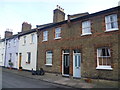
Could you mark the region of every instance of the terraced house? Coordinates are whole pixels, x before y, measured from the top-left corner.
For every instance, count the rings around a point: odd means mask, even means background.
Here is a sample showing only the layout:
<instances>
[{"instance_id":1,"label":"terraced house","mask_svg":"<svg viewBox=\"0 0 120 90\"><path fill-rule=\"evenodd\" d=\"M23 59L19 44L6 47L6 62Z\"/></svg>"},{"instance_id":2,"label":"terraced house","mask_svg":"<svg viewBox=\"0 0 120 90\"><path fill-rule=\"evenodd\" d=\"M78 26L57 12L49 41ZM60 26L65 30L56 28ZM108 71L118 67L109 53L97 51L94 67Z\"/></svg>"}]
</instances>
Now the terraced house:
<instances>
[{"instance_id":1,"label":"terraced house","mask_svg":"<svg viewBox=\"0 0 120 90\"><path fill-rule=\"evenodd\" d=\"M7 67L11 67L16 69L18 68L18 47L19 43L18 36L17 34L15 35L10 36L12 37L6 38L6 44L5 57L5 62L4 60L5 65L3 66ZM13 66L11 66L11 65L12 65Z\"/></svg>"},{"instance_id":2,"label":"terraced house","mask_svg":"<svg viewBox=\"0 0 120 90\"><path fill-rule=\"evenodd\" d=\"M4 66L5 54L5 50L6 44L5 46L6 40L4 39L0 39L0 66Z\"/></svg>"},{"instance_id":3,"label":"terraced house","mask_svg":"<svg viewBox=\"0 0 120 90\"><path fill-rule=\"evenodd\" d=\"M32 70L36 70L37 58L37 34L36 29L31 29L31 25L25 22L22 24L22 30L19 34L19 49L18 54L19 52L18 59L18 69L30 70L34 69Z\"/></svg>"},{"instance_id":4,"label":"terraced house","mask_svg":"<svg viewBox=\"0 0 120 90\"><path fill-rule=\"evenodd\" d=\"M81 78L85 77L94 78L109 79L114 80L118 80L118 74L119 70L118 68L118 64L120 60L119 56L119 50L118 50L120 43L119 44L120 32L120 6L118 6L109 9L94 13L90 14L86 13L77 14L73 15L68 15L68 20L64 20L65 18L65 14L63 10L64 9L58 8L54 10L53 23L51 23L44 27L38 28L38 37L39 35L38 42L38 67L43 69L48 72L61 74L64 76L72 76L76 78Z\"/></svg>"}]
</instances>

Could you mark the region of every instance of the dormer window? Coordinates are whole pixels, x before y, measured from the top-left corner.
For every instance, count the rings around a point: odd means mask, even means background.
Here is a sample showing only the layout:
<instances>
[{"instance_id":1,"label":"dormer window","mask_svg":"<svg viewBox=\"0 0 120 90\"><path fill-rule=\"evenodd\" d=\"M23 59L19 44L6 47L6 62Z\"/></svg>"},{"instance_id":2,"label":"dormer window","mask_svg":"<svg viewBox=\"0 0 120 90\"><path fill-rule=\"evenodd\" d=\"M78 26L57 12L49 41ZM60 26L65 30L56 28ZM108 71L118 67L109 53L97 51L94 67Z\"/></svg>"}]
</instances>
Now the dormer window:
<instances>
[{"instance_id":1,"label":"dormer window","mask_svg":"<svg viewBox=\"0 0 120 90\"><path fill-rule=\"evenodd\" d=\"M61 28L56 28L55 31L55 39L60 39L61 37Z\"/></svg>"}]
</instances>

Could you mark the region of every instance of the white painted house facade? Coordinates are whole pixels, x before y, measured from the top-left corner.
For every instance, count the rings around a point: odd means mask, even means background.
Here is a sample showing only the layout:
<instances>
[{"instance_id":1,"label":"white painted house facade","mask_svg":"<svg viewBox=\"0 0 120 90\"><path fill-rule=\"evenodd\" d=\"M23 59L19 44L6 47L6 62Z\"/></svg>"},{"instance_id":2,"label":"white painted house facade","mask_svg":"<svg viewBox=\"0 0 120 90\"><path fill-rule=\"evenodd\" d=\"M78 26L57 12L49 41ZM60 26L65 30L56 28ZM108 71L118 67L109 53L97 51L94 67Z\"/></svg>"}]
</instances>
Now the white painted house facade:
<instances>
[{"instance_id":1,"label":"white painted house facade","mask_svg":"<svg viewBox=\"0 0 120 90\"><path fill-rule=\"evenodd\" d=\"M10 62L13 64L12 67L13 68L17 69L18 67L18 49L19 45L18 47L19 44L18 35L14 35L6 39L6 50L5 54L6 52L5 59L5 67L11 67L10 64Z\"/></svg>"},{"instance_id":2,"label":"white painted house facade","mask_svg":"<svg viewBox=\"0 0 120 90\"><path fill-rule=\"evenodd\" d=\"M4 66L5 58L5 50L6 48L5 49L6 45L5 42L6 44L5 40L6 41L5 39L1 39L0 42L0 66Z\"/></svg>"},{"instance_id":3,"label":"white painted house facade","mask_svg":"<svg viewBox=\"0 0 120 90\"><path fill-rule=\"evenodd\" d=\"M31 69L36 70L37 56L37 34L36 30L33 29L25 32L21 32L23 33L19 34L19 56L18 54L19 58L19 61L18 59L19 65L18 63L19 68L17 69L23 68L21 69L28 70L33 70Z\"/></svg>"}]
</instances>

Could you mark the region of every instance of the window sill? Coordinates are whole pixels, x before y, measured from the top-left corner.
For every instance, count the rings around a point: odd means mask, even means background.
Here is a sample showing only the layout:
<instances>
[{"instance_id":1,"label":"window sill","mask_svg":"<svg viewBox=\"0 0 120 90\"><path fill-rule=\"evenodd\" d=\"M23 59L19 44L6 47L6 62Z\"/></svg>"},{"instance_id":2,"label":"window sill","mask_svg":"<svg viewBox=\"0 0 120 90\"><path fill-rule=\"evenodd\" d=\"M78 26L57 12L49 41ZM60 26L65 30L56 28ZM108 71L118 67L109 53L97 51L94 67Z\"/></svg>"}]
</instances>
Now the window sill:
<instances>
[{"instance_id":1,"label":"window sill","mask_svg":"<svg viewBox=\"0 0 120 90\"><path fill-rule=\"evenodd\" d=\"M52 66L52 64L45 64L45 66Z\"/></svg>"},{"instance_id":2,"label":"window sill","mask_svg":"<svg viewBox=\"0 0 120 90\"><path fill-rule=\"evenodd\" d=\"M104 32L116 31L120 29L119 28L115 28L113 29L109 29Z\"/></svg>"},{"instance_id":3,"label":"window sill","mask_svg":"<svg viewBox=\"0 0 120 90\"><path fill-rule=\"evenodd\" d=\"M101 69L102 70L112 70L114 69L110 67L112 66L99 66L95 68L99 70Z\"/></svg>"},{"instance_id":4,"label":"window sill","mask_svg":"<svg viewBox=\"0 0 120 90\"><path fill-rule=\"evenodd\" d=\"M47 42L47 40L43 40L42 42Z\"/></svg>"},{"instance_id":5,"label":"window sill","mask_svg":"<svg viewBox=\"0 0 120 90\"><path fill-rule=\"evenodd\" d=\"M61 37L57 37L59 38L54 38L54 40L61 39Z\"/></svg>"},{"instance_id":6,"label":"window sill","mask_svg":"<svg viewBox=\"0 0 120 90\"><path fill-rule=\"evenodd\" d=\"M24 46L25 46L25 44L21 45Z\"/></svg>"},{"instance_id":7,"label":"window sill","mask_svg":"<svg viewBox=\"0 0 120 90\"><path fill-rule=\"evenodd\" d=\"M34 44L32 41L30 44Z\"/></svg>"},{"instance_id":8,"label":"window sill","mask_svg":"<svg viewBox=\"0 0 120 90\"><path fill-rule=\"evenodd\" d=\"M28 62L26 62L26 64L31 64Z\"/></svg>"},{"instance_id":9,"label":"window sill","mask_svg":"<svg viewBox=\"0 0 120 90\"><path fill-rule=\"evenodd\" d=\"M83 34L80 36L85 36L93 34L91 33L85 33L87 34Z\"/></svg>"}]
</instances>

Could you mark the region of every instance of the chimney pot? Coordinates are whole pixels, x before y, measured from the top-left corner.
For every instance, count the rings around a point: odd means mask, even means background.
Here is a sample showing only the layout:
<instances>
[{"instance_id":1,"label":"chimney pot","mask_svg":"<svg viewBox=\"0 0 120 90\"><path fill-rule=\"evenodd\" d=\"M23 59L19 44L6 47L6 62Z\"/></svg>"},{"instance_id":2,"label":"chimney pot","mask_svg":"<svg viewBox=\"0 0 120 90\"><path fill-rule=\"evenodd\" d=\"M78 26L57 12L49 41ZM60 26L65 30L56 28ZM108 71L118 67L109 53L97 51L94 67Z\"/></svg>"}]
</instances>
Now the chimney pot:
<instances>
[{"instance_id":1,"label":"chimney pot","mask_svg":"<svg viewBox=\"0 0 120 90\"><path fill-rule=\"evenodd\" d=\"M64 9L63 9L58 5L57 4L57 9L54 10L53 17L53 23L60 22L65 20L65 16Z\"/></svg>"},{"instance_id":2,"label":"chimney pot","mask_svg":"<svg viewBox=\"0 0 120 90\"><path fill-rule=\"evenodd\" d=\"M120 6L120 0L118 3L118 6Z\"/></svg>"},{"instance_id":3,"label":"chimney pot","mask_svg":"<svg viewBox=\"0 0 120 90\"><path fill-rule=\"evenodd\" d=\"M32 28L31 24L26 23L28 22L23 22L22 27L22 33L24 31L31 30L31 26Z\"/></svg>"},{"instance_id":4,"label":"chimney pot","mask_svg":"<svg viewBox=\"0 0 120 90\"><path fill-rule=\"evenodd\" d=\"M12 36L13 34L13 32L11 30L10 32L8 28L5 32L5 36L3 37L7 38Z\"/></svg>"}]
</instances>

